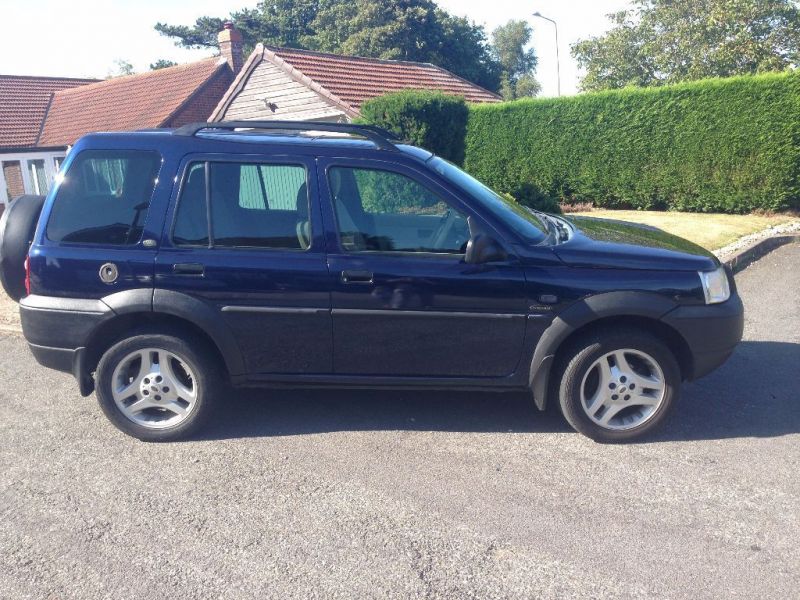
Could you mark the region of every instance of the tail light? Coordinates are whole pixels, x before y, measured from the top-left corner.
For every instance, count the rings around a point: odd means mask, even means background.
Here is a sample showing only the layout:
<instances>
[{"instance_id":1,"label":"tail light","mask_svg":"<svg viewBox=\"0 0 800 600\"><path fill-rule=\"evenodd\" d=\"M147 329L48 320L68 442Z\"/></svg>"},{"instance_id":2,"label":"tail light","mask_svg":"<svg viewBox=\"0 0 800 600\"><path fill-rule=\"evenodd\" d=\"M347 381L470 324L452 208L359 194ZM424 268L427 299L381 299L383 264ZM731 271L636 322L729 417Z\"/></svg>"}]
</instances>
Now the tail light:
<instances>
[{"instance_id":1,"label":"tail light","mask_svg":"<svg viewBox=\"0 0 800 600\"><path fill-rule=\"evenodd\" d=\"M30 260L27 256L24 262L25 272L25 285L26 295L30 295L31 291L30 265Z\"/></svg>"}]
</instances>

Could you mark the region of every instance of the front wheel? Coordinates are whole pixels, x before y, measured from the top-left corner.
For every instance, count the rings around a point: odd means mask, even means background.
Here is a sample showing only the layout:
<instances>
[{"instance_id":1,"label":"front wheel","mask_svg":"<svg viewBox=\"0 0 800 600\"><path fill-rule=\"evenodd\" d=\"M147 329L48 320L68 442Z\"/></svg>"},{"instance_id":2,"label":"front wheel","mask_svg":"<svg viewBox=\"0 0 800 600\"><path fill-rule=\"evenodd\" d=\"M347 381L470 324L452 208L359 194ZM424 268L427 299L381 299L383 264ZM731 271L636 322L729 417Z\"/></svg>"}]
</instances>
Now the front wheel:
<instances>
[{"instance_id":1,"label":"front wheel","mask_svg":"<svg viewBox=\"0 0 800 600\"><path fill-rule=\"evenodd\" d=\"M101 359L96 371L97 395L102 411L118 429L143 441L172 441L190 436L200 429L210 413L220 378L216 365L202 344L191 343L181 337L151 334L142 334L120 341L109 349Z\"/></svg>"},{"instance_id":2,"label":"front wheel","mask_svg":"<svg viewBox=\"0 0 800 600\"><path fill-rule=\"evenodd\" d=\"M581 339L570 348L560 382L559 399L562 412L572 427L596 441L605 442L621 442L630 441L652 432L666 417L679 394L681 380L680 369L674 356L668 347L656 337L637 330L601 330L592 335Z\"/></svg>"}]
</instances>

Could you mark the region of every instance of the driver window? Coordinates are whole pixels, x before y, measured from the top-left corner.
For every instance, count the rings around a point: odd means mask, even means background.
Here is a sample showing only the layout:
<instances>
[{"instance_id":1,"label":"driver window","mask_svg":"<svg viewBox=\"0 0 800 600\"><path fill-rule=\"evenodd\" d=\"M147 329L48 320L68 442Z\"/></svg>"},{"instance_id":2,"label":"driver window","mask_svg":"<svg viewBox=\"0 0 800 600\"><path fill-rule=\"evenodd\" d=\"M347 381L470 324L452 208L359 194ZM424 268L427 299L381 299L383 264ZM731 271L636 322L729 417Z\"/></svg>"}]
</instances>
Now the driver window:
<instances>
[{"instance_id":1,"label":"driver window","mask_svg":"<svg viewBox=\"0 0 800 600\"><path fill-rule=\"evenodd\" d=\"M365 168L333 167L327 172L337 218L341 243L346 251L382 251L463 254L470 236L466 215L449 205L438 195L413 179L392 171Z\"/></svg>"}]
</instances>

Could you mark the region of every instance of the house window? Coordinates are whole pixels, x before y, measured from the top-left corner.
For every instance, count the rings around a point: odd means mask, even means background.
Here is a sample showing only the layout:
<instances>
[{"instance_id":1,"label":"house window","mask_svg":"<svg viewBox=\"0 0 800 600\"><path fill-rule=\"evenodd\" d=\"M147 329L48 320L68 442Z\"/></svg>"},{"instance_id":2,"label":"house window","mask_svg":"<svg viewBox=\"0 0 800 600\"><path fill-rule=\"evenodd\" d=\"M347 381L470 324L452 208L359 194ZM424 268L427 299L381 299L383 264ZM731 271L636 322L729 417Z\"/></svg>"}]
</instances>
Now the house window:
<instances>
[{"instance_id":1,"label":"house window","mask_svg":"<svg viewBox=\"0 0 800 600\"><path fill-rule=\"evenodd\" d=\"M48 183L43 159L37 159L28 161L28 166L30 173L31 180L33 188L32 193L39 195L46 195L48 191Z\"/></svg>"}]
</instances>

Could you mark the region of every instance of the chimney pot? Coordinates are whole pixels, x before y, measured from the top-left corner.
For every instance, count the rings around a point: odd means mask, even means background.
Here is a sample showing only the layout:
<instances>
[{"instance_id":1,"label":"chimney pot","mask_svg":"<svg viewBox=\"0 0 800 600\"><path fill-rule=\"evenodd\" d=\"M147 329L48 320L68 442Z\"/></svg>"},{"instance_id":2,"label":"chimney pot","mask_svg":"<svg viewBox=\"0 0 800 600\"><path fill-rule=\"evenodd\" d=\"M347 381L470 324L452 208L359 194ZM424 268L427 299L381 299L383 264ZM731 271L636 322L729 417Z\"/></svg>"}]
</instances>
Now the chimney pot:
<instances>
[{"instance_id":1,"label":"chimney pot","mask_svg":"<svg viewBox=\"0 0 800 600\"><path fill-rule=\"evenodd\" d=\"M227 21L223 24L223 28L218 35L218 43L221 55L225 58L234 73L238 73L242 66L244 61L243 56L243 39L241 33L236 29L231 21Z\"/></svg>"}]
</instances>

